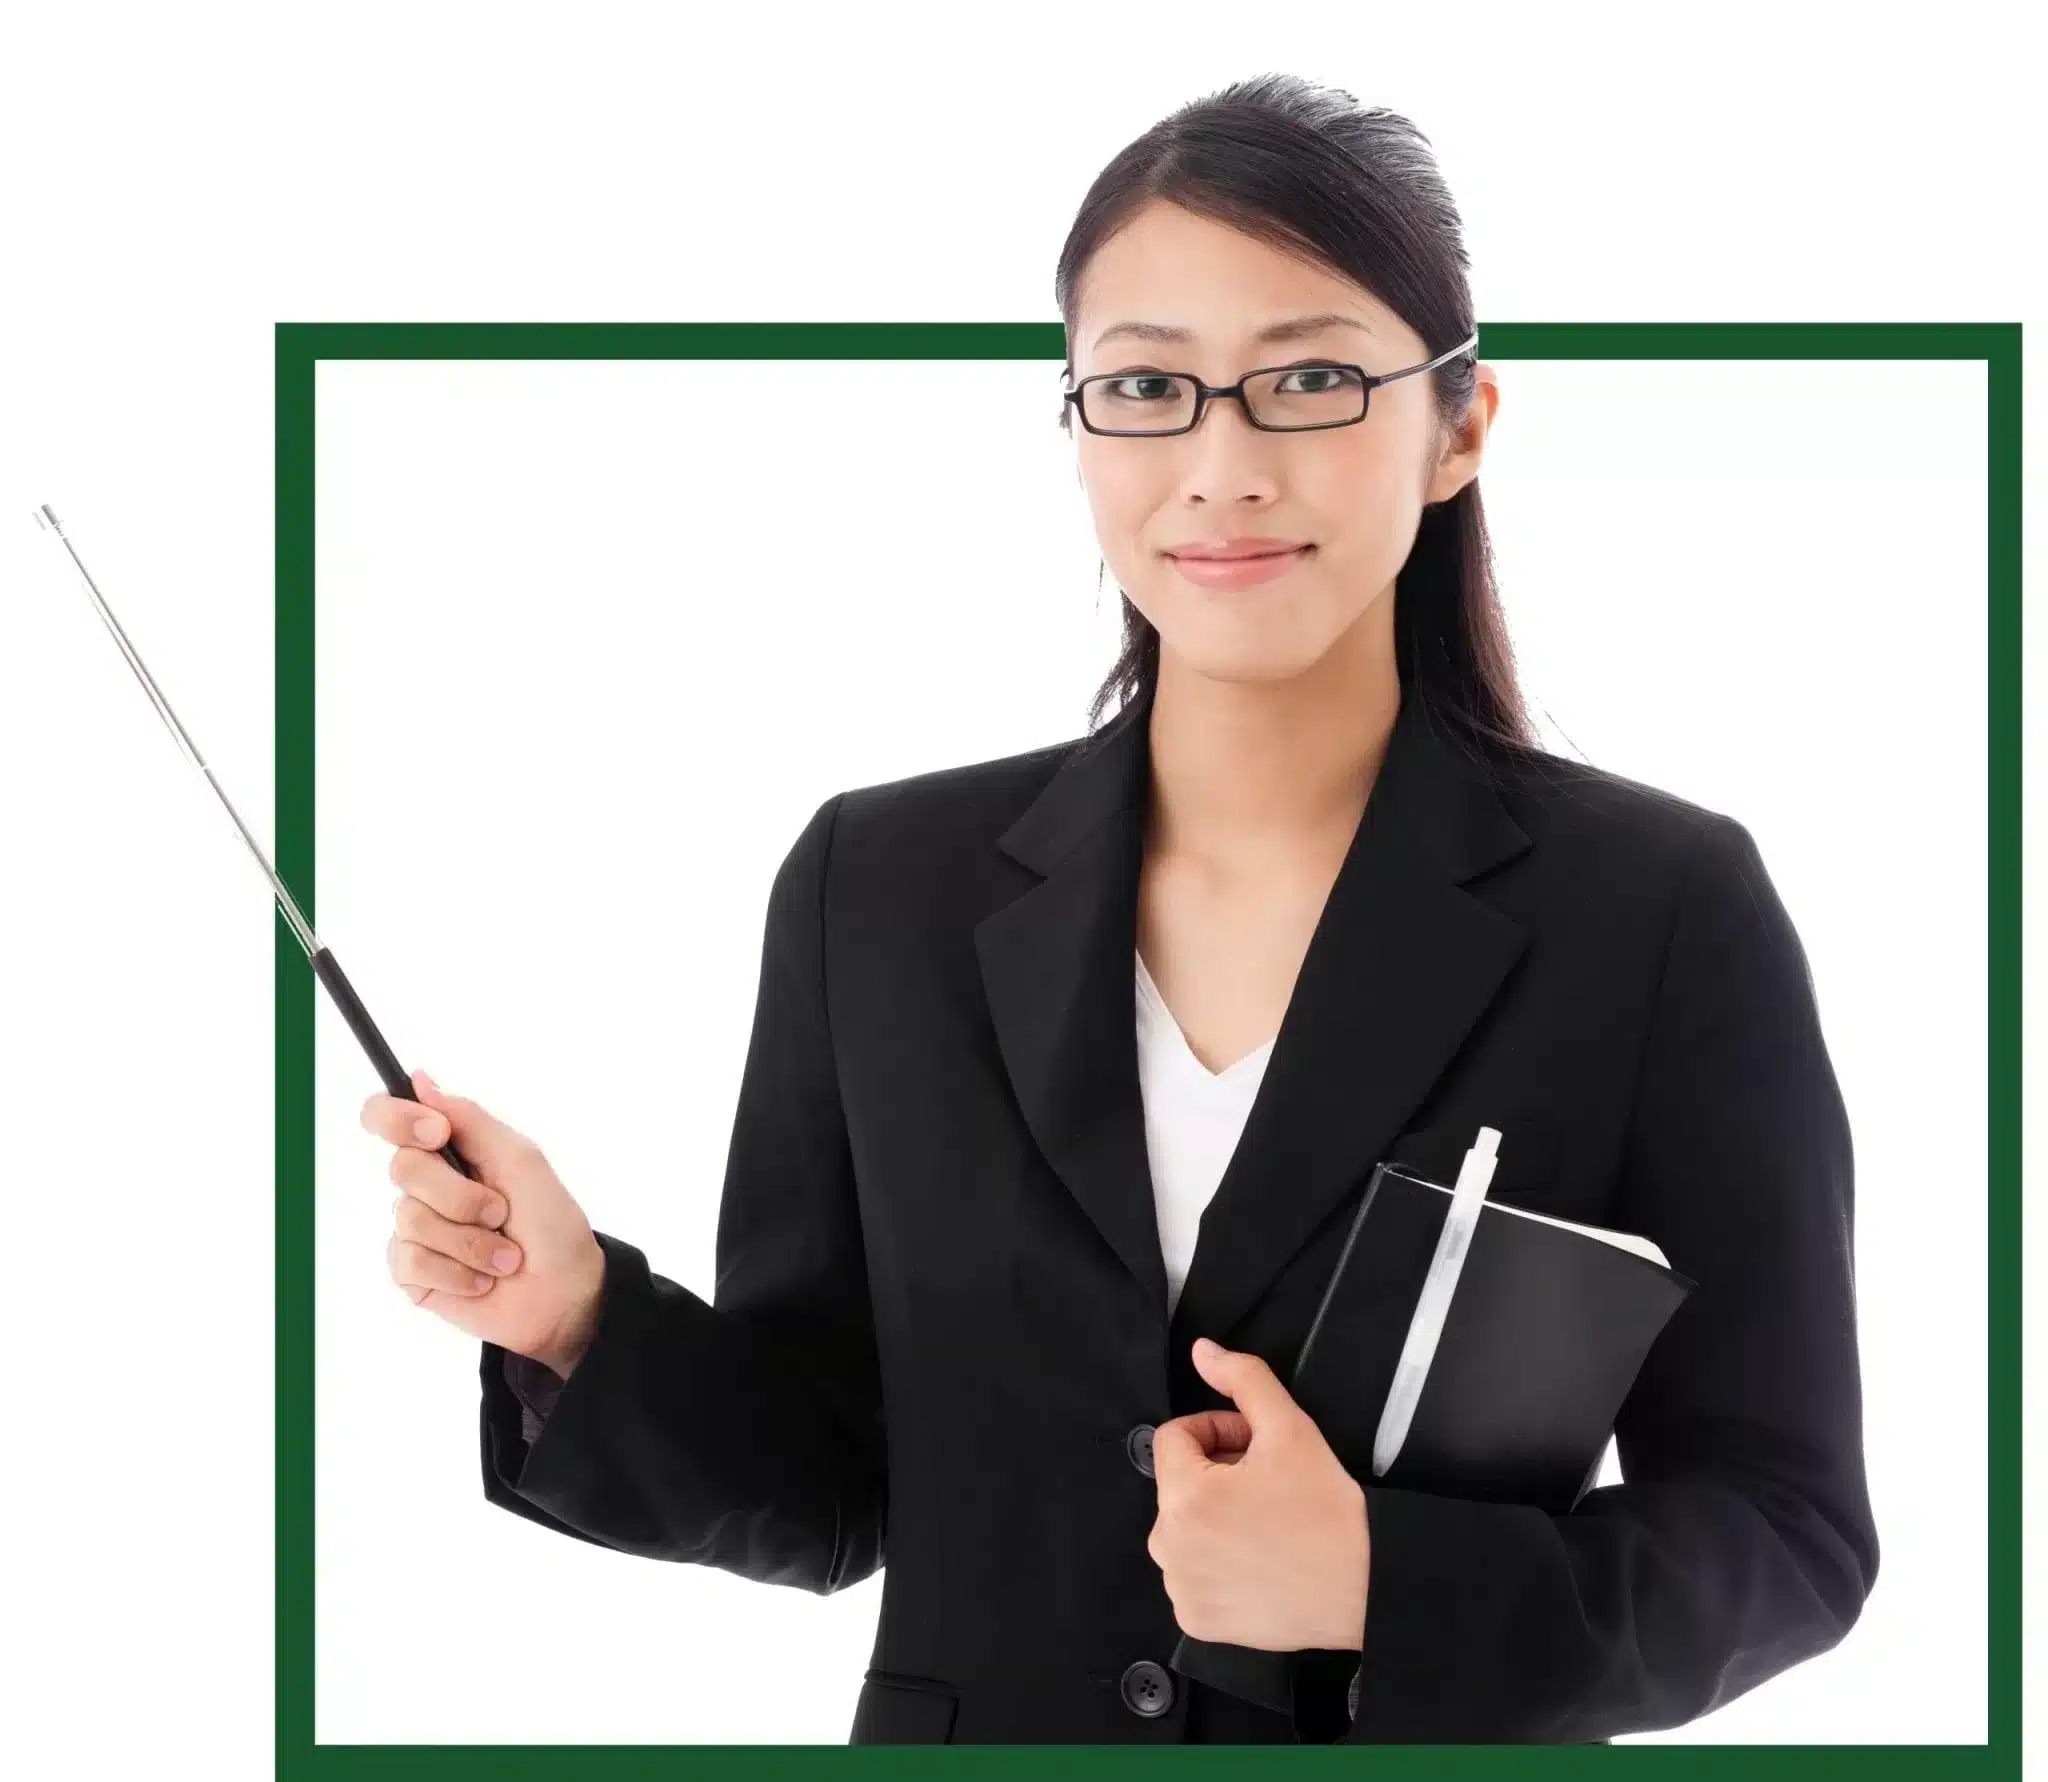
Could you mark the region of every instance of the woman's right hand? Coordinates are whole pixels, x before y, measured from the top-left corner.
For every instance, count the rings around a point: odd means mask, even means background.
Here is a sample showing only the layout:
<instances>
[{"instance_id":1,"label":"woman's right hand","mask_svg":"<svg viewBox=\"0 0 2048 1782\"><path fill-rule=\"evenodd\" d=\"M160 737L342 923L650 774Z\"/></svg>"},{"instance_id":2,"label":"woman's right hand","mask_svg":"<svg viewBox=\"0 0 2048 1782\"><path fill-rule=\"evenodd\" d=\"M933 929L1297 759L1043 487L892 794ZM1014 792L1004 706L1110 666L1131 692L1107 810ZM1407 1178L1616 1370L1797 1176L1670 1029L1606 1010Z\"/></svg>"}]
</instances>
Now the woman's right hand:
<instances>
[{"instance_id":1,"label":"woman's right hand","mask_svg":"<svg viewBox=\"0 0 2048 1782\"><path fill-rule=\"evenodd\" d=\"M393 1280L417 1303L474 1337L540 1361L566 1378L589 1343L603 1286L604 1256L583 1213L535 1143L469 1100L443 1094L422 1071L411 1075L417 1101L376 1093L365 1102L360 1119L367 1131L396 1145L389 1176L401 1189L387 1256ZM451 1137L480 1179L472 1181L437 1154Z\"/></svg>"}]
</instances>

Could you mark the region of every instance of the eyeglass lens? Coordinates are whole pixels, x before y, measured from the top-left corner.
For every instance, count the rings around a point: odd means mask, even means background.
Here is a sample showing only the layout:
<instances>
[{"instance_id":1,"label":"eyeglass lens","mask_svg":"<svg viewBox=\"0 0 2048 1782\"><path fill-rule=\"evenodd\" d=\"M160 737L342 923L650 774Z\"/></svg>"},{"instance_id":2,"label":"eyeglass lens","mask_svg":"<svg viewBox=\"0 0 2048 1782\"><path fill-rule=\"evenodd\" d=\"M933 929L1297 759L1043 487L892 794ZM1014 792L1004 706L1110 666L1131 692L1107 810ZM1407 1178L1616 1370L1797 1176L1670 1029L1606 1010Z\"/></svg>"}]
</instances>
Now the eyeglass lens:
<instances>
[{"instance_id":1,"label":"eyeglass lens","mask_svg":"<svg viewBox=\"0 0 2048 1782\"><path fill-rule=\"evenodd\" d=\"M1339 365L1304 365L1259 372L1244 382L1245 399L1257 424L1276 429L1319 427L1358 421L1366 411L1367 387L1353 370ZM1140 433L1167 432L1188 428L1195 415L1197 380L1185 375L1139 372L1092 379L1082 384L1080 401L1086 425L1107 431Z\"/></svg>"}]
</instances>

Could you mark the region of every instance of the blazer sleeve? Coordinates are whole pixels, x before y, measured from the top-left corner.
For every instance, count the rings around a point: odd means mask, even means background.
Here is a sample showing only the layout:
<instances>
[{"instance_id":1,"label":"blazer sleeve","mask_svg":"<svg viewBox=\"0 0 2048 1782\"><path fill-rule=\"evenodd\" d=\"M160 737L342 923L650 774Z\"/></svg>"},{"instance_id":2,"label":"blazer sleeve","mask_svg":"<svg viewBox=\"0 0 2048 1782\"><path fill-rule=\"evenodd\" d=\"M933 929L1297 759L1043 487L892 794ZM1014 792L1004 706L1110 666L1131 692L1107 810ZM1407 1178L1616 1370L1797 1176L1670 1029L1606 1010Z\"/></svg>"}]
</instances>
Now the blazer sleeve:
<instances>
[{"instance_id":1,"label":"blazer sleeve","mask_svg":"<svg viewBox=\"0 0 2048 1782\"><path fill-rule=\"evenodd\" d=\"M1354 1711L1341 1742L1589 1742L1686 1723L1840 1642L1857 1618L1877 1575L1879 1549L1865 1482L1853 1266L1852 1147L1846 1112L1824 1044L1806 955L1746 827L1715 813L1681 882L1627 1133L1616 1225L1650 1236L1698 1286L1653 1345L1616 1421L1623 1483L1588 1490L1569 1514L1365 1485L1371 1558Z\"/></svg>"},{"instance_id":2,"label":"blazer sleeve","mask_svg":"<svg viewBox=\"0 0 2048 1782\"><path fill-rule=\"evenodd\" d=\"M819 807L778 868L769 896L753 1022L727 1160L717 1232L712 1300L654 1272L636 1246L598 1230L606 1268L592 1342L565 1382L488 1341L482 1345L480 1428L483 1487L487 1500L545 1527L637 1556L708 1565L757 1580L830 1594L879 1570L886 1505L886 1446L875 1336L851 1155L835 1072L824 990L824 883L840 793Z\"/></svg>"}]
</instances>

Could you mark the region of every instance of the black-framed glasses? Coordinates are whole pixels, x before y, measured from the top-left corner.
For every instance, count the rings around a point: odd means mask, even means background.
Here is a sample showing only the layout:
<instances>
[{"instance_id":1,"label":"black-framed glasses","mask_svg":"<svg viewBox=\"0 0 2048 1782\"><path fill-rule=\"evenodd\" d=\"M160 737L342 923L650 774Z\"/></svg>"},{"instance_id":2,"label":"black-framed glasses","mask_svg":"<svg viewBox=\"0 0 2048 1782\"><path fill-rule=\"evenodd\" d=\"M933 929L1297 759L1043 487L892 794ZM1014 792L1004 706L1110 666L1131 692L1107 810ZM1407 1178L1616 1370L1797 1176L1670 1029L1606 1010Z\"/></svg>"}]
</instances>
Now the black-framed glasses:
<instances>
[{"instance_id":1,"label":"black-framed glasses","mask_svg":"<svg viewBox=\"0 0 2048 1782\"><path fill-rule=\"evenodd\" d=\"M1427 372L1477 347L1477 330L1462 342L1422 364L1375 375L1357 365L1327 360L1300 361L1288 366L1252 369L1231 386L1210 387L1191 374L1139 371L1092 375L1062 394L1088 432L1110 436L1159 436L1189 433L1199 424L1209 399L1236 396L1253 426L1267 431L1302 431L1354 425L1366 419L1372 389L1397 379Z\"/></svg>"}]
</instances>

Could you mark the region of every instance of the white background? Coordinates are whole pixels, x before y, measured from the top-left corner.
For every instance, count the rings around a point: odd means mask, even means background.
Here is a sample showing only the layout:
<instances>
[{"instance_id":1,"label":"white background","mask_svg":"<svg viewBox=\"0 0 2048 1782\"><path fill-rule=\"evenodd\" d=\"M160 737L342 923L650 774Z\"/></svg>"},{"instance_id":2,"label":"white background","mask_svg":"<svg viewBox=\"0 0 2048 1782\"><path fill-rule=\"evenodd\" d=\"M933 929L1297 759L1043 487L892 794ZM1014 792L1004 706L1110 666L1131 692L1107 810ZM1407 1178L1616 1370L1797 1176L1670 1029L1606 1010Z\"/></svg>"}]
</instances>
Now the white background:
<instances>
[{"instance_id":1,"label":"white background","mask_svg":"<svg viewBox=\"0 0 2048 1782\"><path fill-rule=\"evenodd\" d=\"M652 8L358 7L347 30L269 9L75 6L10 27L0 132L16 174L16 274L2 292L0 742L6 765L10 1412L5 1480L16 1738L57 1774L204 1744L221 1775L270 1773L273 1681L273 900L214 794L163 727L33 505L47 500L245 823L272 845L273 324L282 320L1053 320L1051 269L1075 208L1102 163L1169 109L1248 73L1284 68L1406 112L1433 140L1467 222L1480 320L2010 320L2027 317L2020 85L1971 5L1890 45L1853 9L1720 9L1714 19L1476 7L1454 24L1312 7L1250 32L1232 8L1037 8L987 55L831 10L750 39ZM1116 621L1045 363L917 366L992 417L970 452L904 421L896 366L818 364L815 427L746 427L730 415L762 368L674 363L332 364L320 373L318 925L400 1054L538 1137L597 1222L703 1293L770 875L807 814L832 791L1076 736ZM1552 365L1500 359L1503 399L1482 477L1521 674L1553 746L1741 818L1804 939L1854 1129L1868 1464L1883 1556L1876 1592L1845 1645L1661 1740L1925 1742L1985 1737L1984 388L1970 365ZM355 1124L374 1074L319 996L318 1736L324 1741L842 1742L872 1635L881 1578L830 1599L612 1555L487 1506L477 1472L475 1345L411 1306L384 1274L389 1148ZM862 564L835 543L887 531L899 547Z\"/></svg>"}]
</instances>

